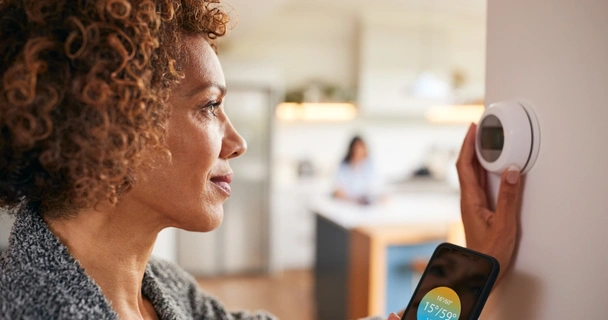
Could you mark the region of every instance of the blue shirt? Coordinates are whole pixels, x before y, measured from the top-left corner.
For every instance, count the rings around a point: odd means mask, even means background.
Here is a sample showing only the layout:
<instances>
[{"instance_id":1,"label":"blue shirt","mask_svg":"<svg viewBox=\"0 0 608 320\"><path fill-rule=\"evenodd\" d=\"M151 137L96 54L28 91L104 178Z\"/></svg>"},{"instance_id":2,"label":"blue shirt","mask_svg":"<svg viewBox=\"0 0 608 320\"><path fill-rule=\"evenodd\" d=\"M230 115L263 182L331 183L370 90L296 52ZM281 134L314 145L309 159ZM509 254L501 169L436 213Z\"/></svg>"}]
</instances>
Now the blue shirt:
<instances>
[{"instance_id":1,"label":"blue shirt","mask_svg":"<svg viewBox=\"0 0 608 320\"><path fill-rule=\"evenodd\" d=\"M364 162L356 166L353 166L344 162L341 163L335 175L335 183L334 187L346 193L347 197L351 199L359 199L363 197L371 198L377 195L379 191L380 179L378 174L374 168L372 162L366 159Z\"/></svg>"}]
</instances>

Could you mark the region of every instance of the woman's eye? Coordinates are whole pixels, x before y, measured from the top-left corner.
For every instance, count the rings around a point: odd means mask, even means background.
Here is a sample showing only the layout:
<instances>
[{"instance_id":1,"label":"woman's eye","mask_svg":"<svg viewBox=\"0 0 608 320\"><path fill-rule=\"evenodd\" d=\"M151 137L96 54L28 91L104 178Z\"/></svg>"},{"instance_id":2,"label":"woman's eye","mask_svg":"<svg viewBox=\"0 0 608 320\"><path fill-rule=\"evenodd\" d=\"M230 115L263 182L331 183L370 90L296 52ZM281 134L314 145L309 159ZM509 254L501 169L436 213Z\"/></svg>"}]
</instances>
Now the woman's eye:
<instances>
[{"instance_id":1,"label":"woman's eye","mask_svg":"<svg viewBox=\"0 0 608 320\"><path fill-rule=\"evenodd\" d=\"M215 102L212 102L205 105L201 108L203 112L204 112L210 115L217 117L217 109L221 106L222 102L223 101L219 101Z\"/></svg>"}]
</instances>

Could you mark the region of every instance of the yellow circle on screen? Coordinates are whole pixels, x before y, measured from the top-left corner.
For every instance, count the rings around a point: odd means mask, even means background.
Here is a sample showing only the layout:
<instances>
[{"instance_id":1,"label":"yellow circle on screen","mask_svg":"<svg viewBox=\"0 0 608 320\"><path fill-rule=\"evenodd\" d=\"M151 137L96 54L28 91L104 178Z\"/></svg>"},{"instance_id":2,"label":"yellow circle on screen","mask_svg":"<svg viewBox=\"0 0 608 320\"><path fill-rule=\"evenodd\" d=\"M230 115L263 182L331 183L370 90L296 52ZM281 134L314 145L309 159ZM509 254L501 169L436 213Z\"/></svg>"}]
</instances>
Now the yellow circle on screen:
<instances>
[{"instance_id":1,"label":"yellow circle on screen","mask_svg":"<svg viewBox=\"0 0 608 320\"><path fill-rule=\"evenodd\" d=\"M461 303L459 298L455 291L447 287L437 287L427 293L421 301L417 311L417 320L458 320L461 312Z\"/></svg>"}]
</instances>

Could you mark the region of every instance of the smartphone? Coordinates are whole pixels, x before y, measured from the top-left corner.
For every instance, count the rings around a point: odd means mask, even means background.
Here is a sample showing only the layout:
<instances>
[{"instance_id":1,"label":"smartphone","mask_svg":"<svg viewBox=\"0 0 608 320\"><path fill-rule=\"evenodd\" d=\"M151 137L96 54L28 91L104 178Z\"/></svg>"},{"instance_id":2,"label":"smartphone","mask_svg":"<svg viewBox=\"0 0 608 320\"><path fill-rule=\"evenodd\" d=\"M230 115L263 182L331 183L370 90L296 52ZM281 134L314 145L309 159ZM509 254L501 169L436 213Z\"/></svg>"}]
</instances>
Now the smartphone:
<instances>
[{"instance_id":1,"label":"smartphone","mask_svg":"<svg viewBox=\"0 0 608 320\"><path fill-rule=\"evenodd\" d=\"M443 243L436 248L422 276L401 320L477 320L484 306L499 273L499 263L495 258L472 250L448 243Z\"/></svg>"}]
</instances>

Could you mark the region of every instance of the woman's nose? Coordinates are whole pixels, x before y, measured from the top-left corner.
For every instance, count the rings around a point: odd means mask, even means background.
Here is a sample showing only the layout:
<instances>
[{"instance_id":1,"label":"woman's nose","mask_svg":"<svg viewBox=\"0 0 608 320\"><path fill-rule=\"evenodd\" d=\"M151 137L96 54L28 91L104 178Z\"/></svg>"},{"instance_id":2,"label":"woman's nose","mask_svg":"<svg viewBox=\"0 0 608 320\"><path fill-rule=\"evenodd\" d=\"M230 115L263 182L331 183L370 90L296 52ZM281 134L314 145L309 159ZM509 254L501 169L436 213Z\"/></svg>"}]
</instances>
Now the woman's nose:
<instances>
[{"instance_id":1,"label":"woman's nose","mask_svg":"<svg viewBox=\"0 0 608 320\"><path fill-rule=\"evenodd\" d=\"M243 137L239 134L228 119L226 126L226 130L222 144L222 152L221 157L226 159L230 159L238 157L244 154L247 150L247 143Z\"/></svg>"}]
</instances>

